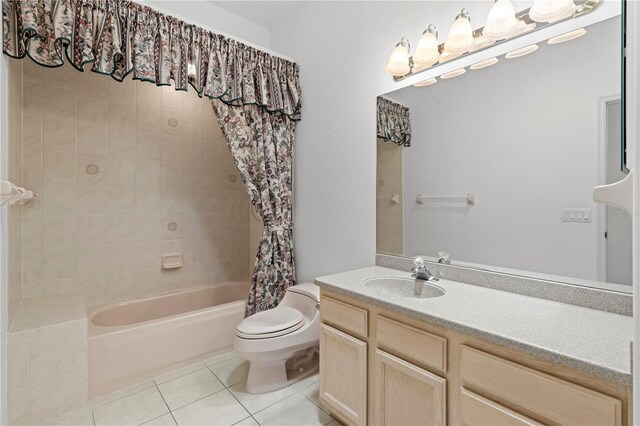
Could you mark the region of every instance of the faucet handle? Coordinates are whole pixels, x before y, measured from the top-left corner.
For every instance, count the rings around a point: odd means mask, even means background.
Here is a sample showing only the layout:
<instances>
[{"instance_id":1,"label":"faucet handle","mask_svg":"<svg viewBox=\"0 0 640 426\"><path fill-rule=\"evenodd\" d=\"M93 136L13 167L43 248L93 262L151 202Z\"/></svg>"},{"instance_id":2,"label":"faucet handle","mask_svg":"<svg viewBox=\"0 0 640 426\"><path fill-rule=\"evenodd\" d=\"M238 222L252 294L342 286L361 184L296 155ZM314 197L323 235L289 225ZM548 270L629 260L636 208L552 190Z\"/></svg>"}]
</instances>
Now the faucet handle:
<instances>
[{"instance_id":1,"label":"faucet handle","mask_svg":"<svg viewBox=\"0 0 640 426\"><path fill-rule=\"evenodd\" d=\"M424 266L424 260L419 256L415 258L414 257L413 261L415 268L419 268Z\"/></svg>"},{"instance_id":2,"label":"faucet handle","mask_svg":"<svg viewBox=\"0 0 640 426\"><path fill-rule=\"evenodd\" d=\"M437 254L439 255L438 262L439 263L450 264L450 255L447 253L443 251L441 251Z\"/></svg>"}]
</instances>

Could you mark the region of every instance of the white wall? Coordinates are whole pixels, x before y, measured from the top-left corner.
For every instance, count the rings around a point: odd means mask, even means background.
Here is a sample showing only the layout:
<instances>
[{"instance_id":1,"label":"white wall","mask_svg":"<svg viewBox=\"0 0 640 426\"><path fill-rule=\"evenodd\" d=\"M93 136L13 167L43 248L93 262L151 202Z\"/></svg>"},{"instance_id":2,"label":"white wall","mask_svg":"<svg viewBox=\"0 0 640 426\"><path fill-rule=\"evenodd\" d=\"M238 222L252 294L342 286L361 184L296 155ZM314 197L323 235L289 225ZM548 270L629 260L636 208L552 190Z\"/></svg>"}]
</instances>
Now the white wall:
<instances>
[{"instance_id":1,"label":"white wall","mask_svg":"<svg viewBox=\"0 0 640 426\"><path fill-rule=\"evenodd\" d=\"M375 259L375 175L376 171L375 128L375 96L398 87L384 70L388 56L398 40L405 34L415 43L423 30L431 23L437 24L443 40L451 23L462 7L468 7L476 27L486 20L492 1L441 1L395 2L308 2L271 29L271 48L296 59L301 66L301 81L303 93L303 117L298 127L295 151L295 200L294 225L298 281L307 281L321 275L373 264ZM515 5L518 10L526 7L530 2Z\"/></svg>"},{"instance_id":2,"label":"white wall","mask_svg":"<svg viewBox=\"0 0 640 426\"><path fill-rule=\"evenodd\" d=\"M596 223L567 223L560 220L561 208L590 208L594 214L597 206L592 200L592 189L596 181L595 158L599 132L599 99L620 93L620 18L616 18L588 27L588 33L578 40L555 46L542 44L537 52L518 59L501 59L496 65L424 88L409 87L386 95L411 108L412 146L403 150L404 166L405 255L414 256L420 254L435 256L442 250L449 252L457 260L587 279L596 280ZM420 192L430 196L462 196L469 192L477 193L477 205L438 203L417 204L415 198Z\"/></svg>"},{"instance_id":3,"label":"white wall","mask_svg":"<svg viewBox=\"0 0 640 426\"><path fill-rule=\"evenodd\" d=\"M162 12L167 13L213 31L227 35L239 40L263 47L268 48L270 43L270 33L267 27L257 24L247 19L226 10L207 1L197 0L142 0L141 2L146 4Z\"/></svg>"}]
</instances>

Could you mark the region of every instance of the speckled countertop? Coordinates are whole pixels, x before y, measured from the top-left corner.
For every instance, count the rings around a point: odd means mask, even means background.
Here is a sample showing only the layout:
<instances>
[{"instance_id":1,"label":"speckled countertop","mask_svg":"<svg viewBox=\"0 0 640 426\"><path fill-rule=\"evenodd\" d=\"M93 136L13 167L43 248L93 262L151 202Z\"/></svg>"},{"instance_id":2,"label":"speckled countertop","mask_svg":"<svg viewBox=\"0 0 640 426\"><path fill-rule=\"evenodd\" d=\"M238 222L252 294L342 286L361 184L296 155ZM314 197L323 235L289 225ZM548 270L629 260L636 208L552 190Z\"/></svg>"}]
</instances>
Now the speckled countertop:
<instances>
[{"instance_id":1,"label":"speckled countertop","mask_svg":"<svg viewBox=\"0 0 640 426\"><path fill-rule=\"evenodd\" d=\"M365 279L381 276L410 277L410 273L382 267L375 266L317 278L315 282L319 287L366 302L431 323L463 332L524 353L594 374L609 380L625 384L632 384L630 345L633 332L632 317L615 314L447 280L441 280L435 284L447 291L442 297L424 299L399 297L364 286Z\"/></svg>"}]
</instances>

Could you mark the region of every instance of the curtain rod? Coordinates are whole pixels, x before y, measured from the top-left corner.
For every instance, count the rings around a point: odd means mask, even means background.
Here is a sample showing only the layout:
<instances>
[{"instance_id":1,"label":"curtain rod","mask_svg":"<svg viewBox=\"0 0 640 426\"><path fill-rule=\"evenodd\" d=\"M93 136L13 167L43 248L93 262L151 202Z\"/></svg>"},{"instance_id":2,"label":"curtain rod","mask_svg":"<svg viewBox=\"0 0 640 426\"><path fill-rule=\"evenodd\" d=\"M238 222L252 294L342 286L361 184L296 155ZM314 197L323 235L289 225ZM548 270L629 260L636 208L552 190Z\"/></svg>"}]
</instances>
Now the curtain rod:
<instances>
[{"instance_id":1,"label":"curtain rod","mask_svg":"<svg viewBox=\"0 0 640 426\"><path fill-rule=\"evenodd\" d=\"M209 25L203 24L203 23L183 16L167 9L159 7L155 4L152 4L145 0L133 0L138 3L149 7L167 15L172 16L183 21L200 27L211 32L222 35L251 47L255 48L271 55L276 56L291 62L297 63L294 59L255 43L244 40L238 37L217 29Z\"/></svg>"}]
</instances>

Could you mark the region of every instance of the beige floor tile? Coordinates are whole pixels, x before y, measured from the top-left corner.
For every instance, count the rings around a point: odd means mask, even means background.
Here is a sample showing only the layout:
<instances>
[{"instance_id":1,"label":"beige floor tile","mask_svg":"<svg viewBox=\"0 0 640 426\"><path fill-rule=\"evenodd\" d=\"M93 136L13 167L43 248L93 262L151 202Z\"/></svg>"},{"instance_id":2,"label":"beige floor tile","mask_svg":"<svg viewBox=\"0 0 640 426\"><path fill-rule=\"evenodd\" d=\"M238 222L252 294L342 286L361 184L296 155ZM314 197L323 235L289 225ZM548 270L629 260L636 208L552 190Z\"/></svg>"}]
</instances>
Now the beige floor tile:
<instances>
[{"instance_id":1,"label":"beige floor tile","mask_svg":"<svg viewBox=\"0 0 640 426\"><path fill-rule=\"evenodd\" d=\"M154 378L155 383L159 385L160 384L174 379L188 374L202 369L206 368L206 365L202 362L198 362L172 371Z\"/></svg>"},{"instance_id":2,"label":"beige floor tile","mask_svg":"<svg viewBox=\"0 0 640 426\"><path fill-rule=\"evenodd\" d=\"M210 369L226 387L232 386L246 379L249 368L249 362L239 357L237 357L209 366Z\"/></svg>"},{"instance_id":3,"label":"beige floor tile","mask_svg":"<svg viewBox=\"0 0 640 426\"><path fill-rule=\"evenodd\" d=\"M151 420L145 423L143 423L143 426L175 426L176 424L172 414L168 413L161 416L157 418Z\"/></svg>"},{"instance_id":4,"label":"beige floor tile","mask_svg":"<svg viewBox=\"0 0 640 426\"><path fill-rule=\"evenodd\" d=\"M151 388L156 386L152 380L148 380L143 382L103 395L97 397L92 400L91 404L94 409L100 406L124 397L141 391L147 389Z\"/></svg>"},{"instance_id":5,"label":"beige floor tile","mask_svg":"<svg viewBox=\"0 0 640 426\"><path fill-rule=\"evenodd\" d=\"M211 366L230 359L234 358L238 358L240 356L234 351L229 351L229 352L217 355L206 360L204 362L207 366Z\"/></svg>"},{"instance_id":6,"label":"beige floor tile","mask_svg":"<svg viewBox=\"0 0 640 426\"><path fill-rule=\"evenodd\" d=\"M213 375L209 369L203 369L158 385L158 387L167 404L172 411L184 406L204 397L224 389L224 385Z\"/></svg>"},{"instance_id":7,"label":"beige floor tile","mask_svg":"<svg viewBox=\"0 0 640 426\"><path fill-rule=\"evenodd\" d=\"M145 422L163 415L169 411L158 389L153 387L100 406L94 409L94 417L96 426L106 425L110 426L123 425L138 425Z\"/></svg>"},{"instance_id":8,"label":"beige floor tile","mask_svg":"<svg viewBox=\"0 0 640 426\"><path fill-rule=\"evenodd\" d=\"M310 385L319 382L319 373L315 373L291 385L292 387L298 391L302 390L306 388Z\"/></svg>"},{"instance_id":9,"label":"beige floor tile","mask_svg":"<svg viewBox=\"0 0 640 426\"><path fill-rule=\"evenodd\" d=\"M179 426L188 425L200 426L205 425L222 425L227 426L232 425L248 417L249 413L237 401L227 389L221 391L174 411L173 414Z\"/></svg>"},{"instance_id":10,"label":"beige floor tile","mask_svg":"<svg viewBox=\"0 0 640 426\"><path fill-rule=\"evenodd\" d=\"M333 419L304 396L300 394L295 394L257 413L253 416L261 426L310 426L315 425L319 426L329 424Z\"/></svg>"},{"instance_id":11,"label":"beige floor tile","mask_svg":"<svg viewBox=\"0 0 640 426\"><path fill-rule=\"evenodd\" d=\"M253 414L290 396L297 391L291 386L271 392L256 394L247 393L245 387L246 381L243 381L229 388L229 389L239 402L252 414Z\"/></svg>"},{"instance_id":12,"label":"beige floor tile","mask_svg":"<svg viewBox=\"0 0 640 426\"><path fill-rule=\"evenodd\" d=\"M67 414L64 416L44 422L44 425L51 426L55 425L64 426L94 426L93 415L91 407L86 407Z\"/></svg>"},{"instance_id":13,"label":"beige floor tile","mask_svg":"<svg viewBox=\"0 0 640 426\"><path fill-rule=\"evenodd\" d=\"M261 426L251 417L246 417L248 418L244 419L237 423L232 426Z\"/></svg>"}]
</instances>

